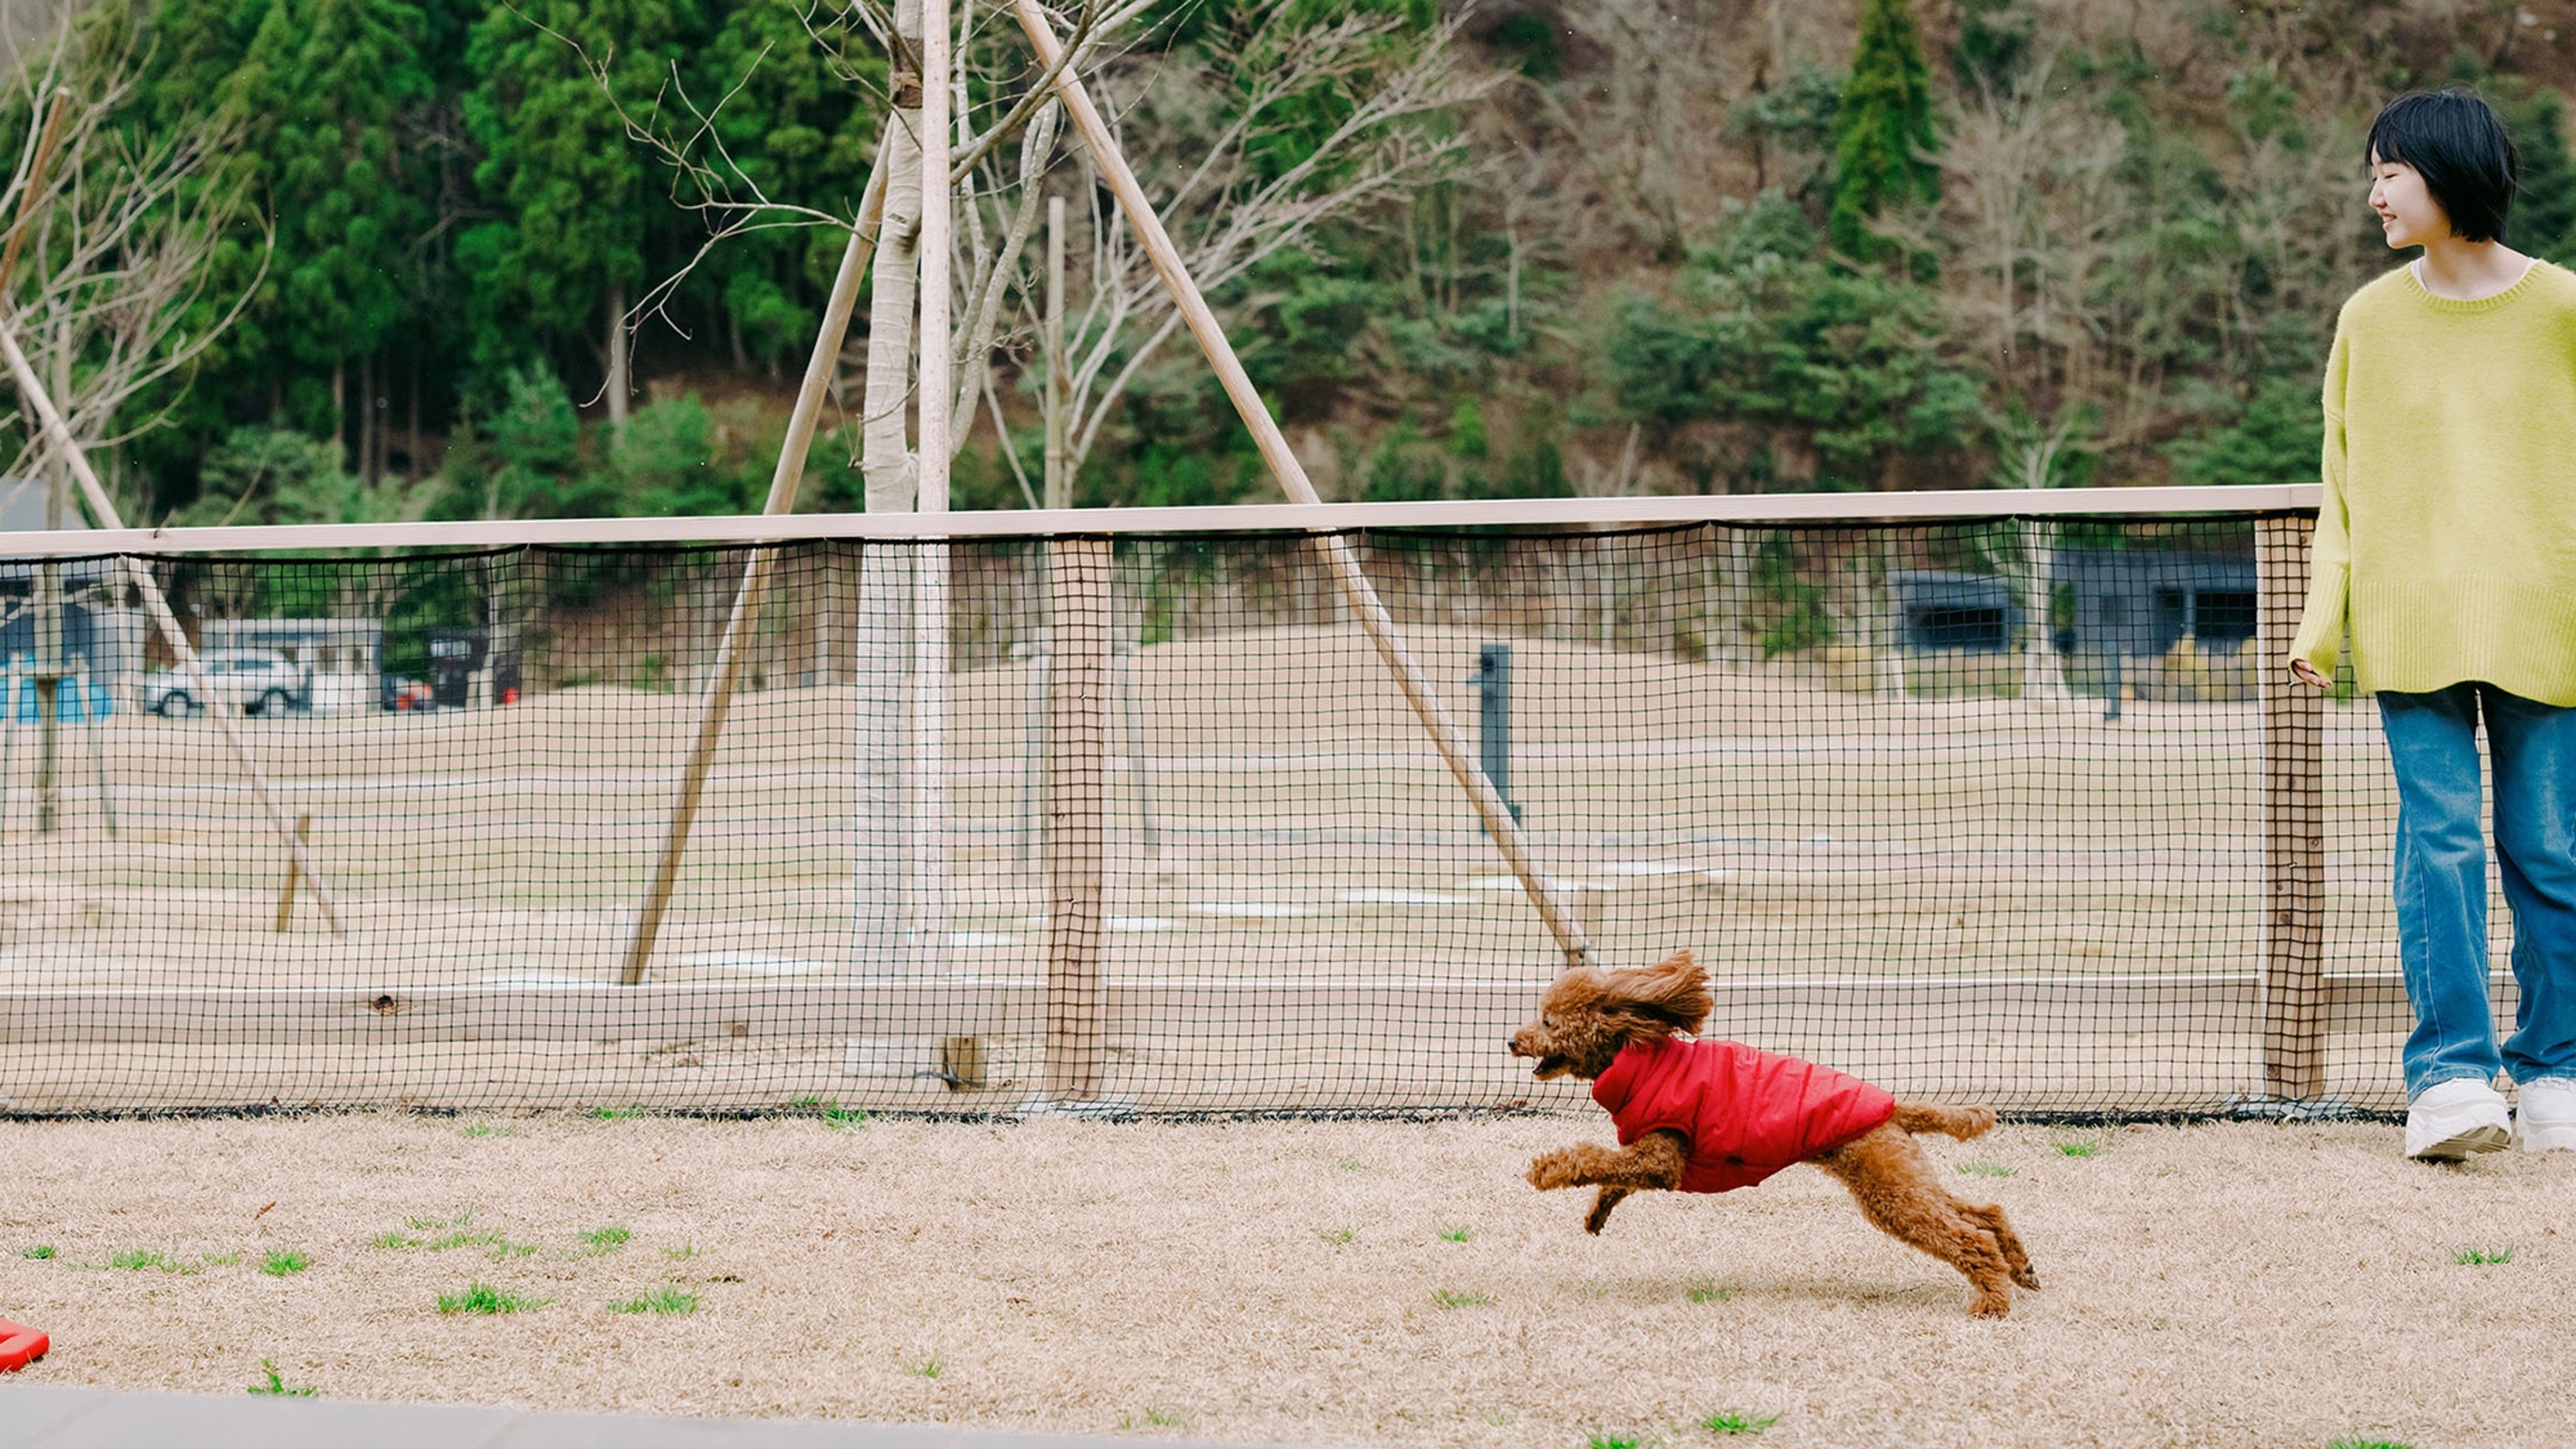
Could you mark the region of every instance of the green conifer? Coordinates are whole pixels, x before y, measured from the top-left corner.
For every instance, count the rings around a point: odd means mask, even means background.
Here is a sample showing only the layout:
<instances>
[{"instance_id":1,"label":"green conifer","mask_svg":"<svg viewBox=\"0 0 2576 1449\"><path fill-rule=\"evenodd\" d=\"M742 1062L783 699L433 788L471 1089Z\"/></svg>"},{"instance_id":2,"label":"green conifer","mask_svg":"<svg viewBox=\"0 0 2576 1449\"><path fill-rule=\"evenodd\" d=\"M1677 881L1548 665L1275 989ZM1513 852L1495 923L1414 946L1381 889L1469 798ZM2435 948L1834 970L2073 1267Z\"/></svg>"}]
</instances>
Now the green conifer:
<instances>
[{"instance_id":1,"label":"green conifer","mask_svg":"<svg viewBox=\"0 0 2576 1449\"><path fill-rule=\"evenodd\" d=\"M1929 155L1939 144L1932 117L1928 70L1910 0L1864 0L1854 61L1835 122L1836 192L1828 223L1835 247L1856 258L1888 255L1890 246L1870 232L1867 222L1891 204L1930 203L1939 196L1939 169Z\"/></svg>"}]
</instances>

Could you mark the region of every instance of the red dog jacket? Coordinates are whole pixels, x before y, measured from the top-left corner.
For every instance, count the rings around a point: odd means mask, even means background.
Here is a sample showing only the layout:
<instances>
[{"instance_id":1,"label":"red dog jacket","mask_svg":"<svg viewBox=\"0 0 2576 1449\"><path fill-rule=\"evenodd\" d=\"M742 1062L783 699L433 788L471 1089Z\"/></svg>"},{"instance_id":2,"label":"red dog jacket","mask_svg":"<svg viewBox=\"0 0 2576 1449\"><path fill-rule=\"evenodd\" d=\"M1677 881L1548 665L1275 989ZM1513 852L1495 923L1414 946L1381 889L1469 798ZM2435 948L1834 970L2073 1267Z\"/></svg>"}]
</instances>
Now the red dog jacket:
<instances>
[{"instance_id":1,"label":"red dog jacket","mask_svg":"<svg viewBox=\"0 0 2576 1449\"><path fill-rule=\"evenodd\" d=\"M1895 1105L1890 1093L1858 1079L1800 1059L1764 1052L1733 1041L1664 1039L1625 1046L1592 1086L1593 1099L1611 1113L1623 1148L1655 1130L1674 1129L1688 1137L1687 1160L1680 1188L1686 1192L1721 1192L1755 1184L1786 1167L1841 1146L1890 1119Z\"/></svg>"}]
</instances>

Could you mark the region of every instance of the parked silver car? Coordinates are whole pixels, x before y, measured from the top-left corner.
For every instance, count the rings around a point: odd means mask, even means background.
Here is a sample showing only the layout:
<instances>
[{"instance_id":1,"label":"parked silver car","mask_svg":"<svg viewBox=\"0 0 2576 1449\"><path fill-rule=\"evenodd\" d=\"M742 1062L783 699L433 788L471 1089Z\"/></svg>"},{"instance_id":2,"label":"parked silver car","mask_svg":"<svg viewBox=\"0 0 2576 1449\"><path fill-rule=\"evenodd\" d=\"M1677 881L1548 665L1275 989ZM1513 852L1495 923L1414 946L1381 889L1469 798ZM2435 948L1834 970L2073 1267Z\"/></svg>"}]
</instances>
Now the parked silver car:
<instances>
[{"instance_id":1,"label":"parked silver car","mask_svg":"<svg viewBox=\"0 0 2576 1449\"><path fill-rule=\"evenodd\" d=\"M196 682L184 669L166 669L149 672L141 683L141 703L145 710L166 717L190 717L217 705L256 715L282 716L305 702L303 672L280 652L265 649L211 650L199 655L199 664L214 699L202 698Z\"/></svg>"}]
</instances>

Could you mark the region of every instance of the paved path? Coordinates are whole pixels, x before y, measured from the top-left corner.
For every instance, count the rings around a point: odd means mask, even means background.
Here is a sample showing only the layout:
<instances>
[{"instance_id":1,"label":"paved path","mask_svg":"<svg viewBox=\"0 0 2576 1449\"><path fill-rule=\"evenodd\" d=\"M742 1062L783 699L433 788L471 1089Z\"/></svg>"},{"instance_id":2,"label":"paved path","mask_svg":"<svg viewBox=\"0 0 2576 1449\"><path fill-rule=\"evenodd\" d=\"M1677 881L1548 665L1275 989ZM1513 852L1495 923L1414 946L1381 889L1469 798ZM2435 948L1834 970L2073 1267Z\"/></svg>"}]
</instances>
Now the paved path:
<instances>
[{"instance_id":1,"label":"paved path","mask_svg":"<svg viewBox=\"0 0 2576 1449\"><path fill-rule=\"evenodd\" d=\"M541 1412L501 1407L135 1393L87 1388L0 1384L0 1449L392 1449L690 1449L1095 1449L1149 1441L984 1431L937 1425L866 1425L817 1421L681 1418ZM1214 1449L1156 1438L1152 1449Z\"/></svg>"}]
</instances>

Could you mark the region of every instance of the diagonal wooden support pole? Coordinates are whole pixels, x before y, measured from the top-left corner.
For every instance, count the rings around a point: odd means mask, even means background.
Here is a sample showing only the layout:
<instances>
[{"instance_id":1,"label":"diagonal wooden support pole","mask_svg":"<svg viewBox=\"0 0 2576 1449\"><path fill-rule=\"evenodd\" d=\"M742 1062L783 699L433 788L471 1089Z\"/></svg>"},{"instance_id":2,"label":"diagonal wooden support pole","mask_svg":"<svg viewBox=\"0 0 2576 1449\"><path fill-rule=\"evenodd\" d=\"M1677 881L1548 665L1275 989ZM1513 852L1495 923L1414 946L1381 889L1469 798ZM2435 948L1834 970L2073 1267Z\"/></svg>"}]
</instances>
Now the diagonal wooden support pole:
<instances>
[{"instance_id":1,"label":"diagonal wooden support pole","mask_svg":"<svg viewBox=\"0 0 2576 1449\"><path fill-rule=\"evenodd\" d=\"M645 979L712 760L738 682L745 642L764 598L777 559L774 546L754 546L720 641L697 732L653 877L624 957L621 981L640 985ZM854 304L877 239L887 181L882 148L863 195L803 379L763 512L773 516L793 512L819 414L837 364Z\"/></svg>"},{"instance_id":2,"label":"diagonal wooden support pole","mask_svg":"<svg viewBox=\"0 0 2576 1449\"><path fill-rule=\"evenodd\" d=\"M1073 68L1059 65L1063 49L1037 0L1012 0L1014 11L1043 64L1053 70L1057 91L1120 205L1275 476L1293 501L1312 505L1322 501L1244 369ZM1593 964L1593 947L1556 889L1535 866L1524 833L1464 743L1446 707L1412 656L1346 538L1328 534L1316 540L1371 640L1570 964Z\"/></svg>"},{"instance_id":3,"label":"diagonal wooden support pole","mask_svg":"<svg viewBox=\"0 0 2576 1449\"><path fill-rule=\"evenodd\" d=\"M157 583L139 561L129 555L119 559L164 640L210 708L210 712L304 879L308 881L335 933L347 932L334 896L276 799L237 727L204 676L195 648L187 639ZM0 317L0 351L25 401L37 415L46 438L62 452L99 527L122 530L123 523L98 478L19 346L11 319Z\"/></svg>"}]
</instances>

